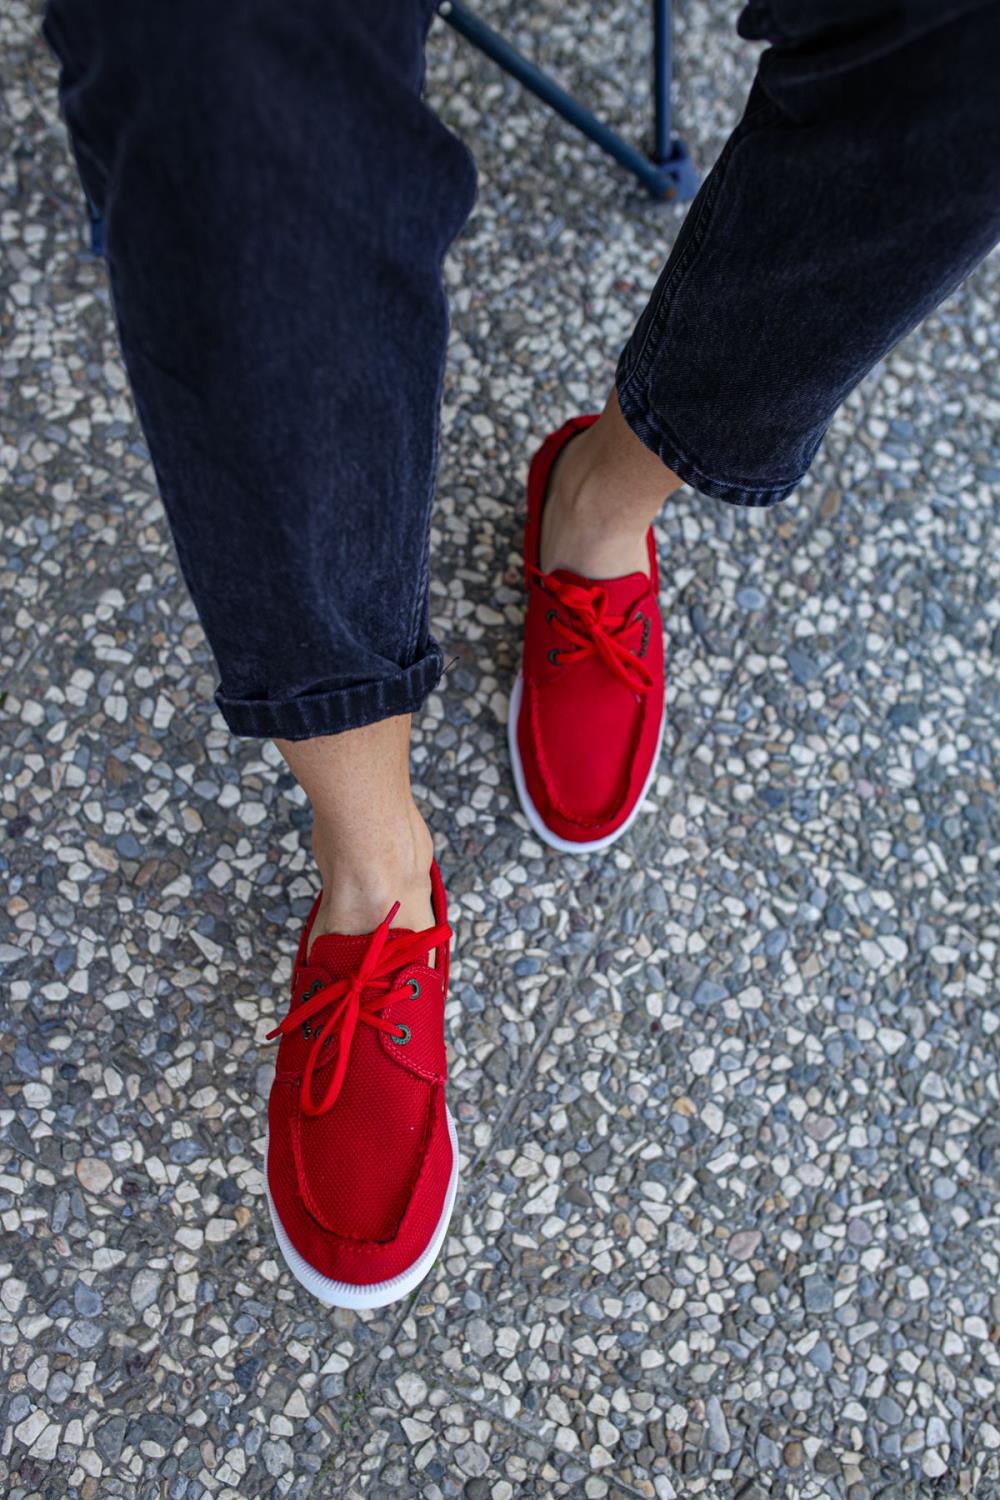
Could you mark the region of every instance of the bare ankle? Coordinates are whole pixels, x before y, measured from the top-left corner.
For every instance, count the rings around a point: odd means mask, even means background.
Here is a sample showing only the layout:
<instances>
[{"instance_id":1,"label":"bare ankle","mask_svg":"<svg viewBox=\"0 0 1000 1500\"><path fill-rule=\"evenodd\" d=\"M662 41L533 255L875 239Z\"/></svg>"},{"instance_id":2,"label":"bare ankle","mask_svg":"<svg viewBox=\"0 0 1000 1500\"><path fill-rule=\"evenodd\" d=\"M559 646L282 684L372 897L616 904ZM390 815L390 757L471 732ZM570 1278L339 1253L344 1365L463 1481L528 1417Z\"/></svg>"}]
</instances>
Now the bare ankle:
<instances>
[{"instance_id":1,"label":"bare ankle","mask_svg":"<svg viewBox=\"0 0 1000 1500\"><path fill-rule=\"evenodd\" d=\"M329 832L318 821L314 823L313 848L322 879L323 899L314 929L317 936L324 932L371 932L397 900L401 905L393 925L420 929L433 924L429 876L434 847L429 829L414 805L410 807L389 836L383 835L376 845L349 844Z\"/></svg>"},{"instance_id":2,"label":"bare ankle","mask_svg":"<svg viewBox=\"0 0 1000 1500\"><path fill-rule=\"evenodd\" d=\"M296 741L275 741L314 810L313 849L321 876L323 897L314 931L317 936L326 931L371 932L397 900L401 903L395 925L422 929L431 924L430 871L433 855L431 835L413 800L409 780L410 715L404 714L333 734Z\"/></svg>"},{"instance_id":3,"label":"bare ankle","mask_svg":"<svg viewBox=\"0 0 1000 1500\"><path fill-rule=\"evenodd\" d=\"M649 573L646 539L648 524L643 518L636 524L617 507L608 503L608 496L614 494L615 477L598 456L592 464L589 453L579 447L589 434L585 433L570 442L553 469L543 512L540 542L540 565L546 573L562 567L592 578L612 577L638 571Z\"/></svg>"},{"instance_id":4,"label":"bare ankle","mask_svg":"<svg viewBox=\"0 0 1000 1500\"><path fill-rule=\"evenodd\" d=\"M642 444L626 424L619 407L616 394L613 390L599 420L566 444L553 469L542 520L540 564L544 572L563 567L594 578L649 571L647 532L665 497L680 486L681 480Z\"/></svg>"}]
</instances>

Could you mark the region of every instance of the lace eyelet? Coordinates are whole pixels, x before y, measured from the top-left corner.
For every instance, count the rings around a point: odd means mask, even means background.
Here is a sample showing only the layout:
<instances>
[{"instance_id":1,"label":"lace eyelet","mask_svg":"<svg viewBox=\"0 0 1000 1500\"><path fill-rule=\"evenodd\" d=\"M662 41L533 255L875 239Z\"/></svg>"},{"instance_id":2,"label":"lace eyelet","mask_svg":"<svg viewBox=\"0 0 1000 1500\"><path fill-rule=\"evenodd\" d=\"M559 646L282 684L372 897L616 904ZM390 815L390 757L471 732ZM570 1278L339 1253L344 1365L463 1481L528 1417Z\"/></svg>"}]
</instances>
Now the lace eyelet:
<instances>
[{"instance_id":1,"label":"lace eyelet","mask_svg":"<svg viewBox=\"0 0 1000 1500\"><path fill-rule=\"evenodd\" d=\"M325 982L321 979L317 978L313 983L311 987L300 996L299 1004L304 1004L323 988ZM314 1034L313 1029L307 1020L302 1026L302 1032L305 1039L309 1039ZM324 1042L324 1047L330 1039L329 1035ZM317 1026L316 1031L320 1030Z\"/></svg>"},{"instance_id":2,"label":"lace eyelet","mask_svg":"<svg viewBox=\"0 0 1000 1500\"><path fill-rule=\"evenodd\" d=\"M640 659L645 656L650 637L651 623L649 616L641 611L637 611L633 617L633 623L641 622L643 629L642 640L637 655Z\"/></svg>"},{"instance_id":3,"label":"lace eyelet","mask_svg":"<svg viewBox=\"0 0 1000 1500\"><path fill-rule=\"evenodd\" d=\"M556 609L549 609L546 614L546 621L550 623L558 619L558 615Z\"/></svg>"},{"instance_id":4,"label":"lace eyelet","mask_svg":"<svg viewBox=\"0 0 1000 1500\"><path fill-rule=\"evenodd\" d=\"M390 1034L390 1040L398 1046L402 1046L407 1044L411 1037L411 1031L408 1026L401 1024L399 1028L402 1035Z\"/></svg>"},{"instance_id":5,"label":"lace eyelet","mask_svg":"<svg viewBox=\"0 0 1000 1500\"><path fill-rule=\"evenodd\" d=\"M411 976L406 982L412 989L411 999L415 1000L421 995L421 986L419 980Z\"/></svg>"},{"instance_id":6,"label":"lace eyelet","mask_svg":"<svg viewBox=\"0 0 1000 1500\"><path fill-rule=\"evenodd\" d=\"M319 1026L311 1027L309 1022L304 1022L302 1028L303 1034L306 1039L319 1034L321 1027ZM332 1039L332 1032L324 1038L321 1050L326 1048L330 1043Z\"/></svg>"},{"instance_id":7,"label":"lace eyelet","mask_svg":"<svg viewBox=\"0 0 1000 1500\"><path fill-rule=\"evenodd\" d=\"M558 648L551 648L548 652L548 659L551 664L558 665L558 660L561 654Z\"/></svg>"}]
</instances>

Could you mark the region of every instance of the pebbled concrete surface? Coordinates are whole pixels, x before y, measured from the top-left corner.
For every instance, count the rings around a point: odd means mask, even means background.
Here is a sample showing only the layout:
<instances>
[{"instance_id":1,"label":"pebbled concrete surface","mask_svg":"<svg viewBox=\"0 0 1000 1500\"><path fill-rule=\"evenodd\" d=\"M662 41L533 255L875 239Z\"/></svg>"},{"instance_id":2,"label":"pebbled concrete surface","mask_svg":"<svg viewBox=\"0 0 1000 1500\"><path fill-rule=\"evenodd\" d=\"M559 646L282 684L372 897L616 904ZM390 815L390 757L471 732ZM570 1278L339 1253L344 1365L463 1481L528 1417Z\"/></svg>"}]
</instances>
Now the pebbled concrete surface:
<instances>
[{"instance_id":1,"label":"pebbled concrete surface","mask_svg":"<svg viewBox=\"0 0 1000 1500\"><path fill-rule=\"evenodd\" d=\"M10 149L0 159L3 255L0 612L4 1015L0 1111L0 1474L11 1498L213 1496L717 1497L858 1500L1000 1495L998 1094L1000 625L999 262L994 256L849 399L803 488L777 512L741 514L682 491L659 522L671 679L662 771L630 839L598 860L558 859L532 839L515 803L502 726L520 638L519 506L527 454L569 412L598 403L683 212L659 206L438 23L430 45L430 97L478 154L480 202L449 263L453 332L434 542L434 627L454 664L417 726L414 763L455 908L458 959L449 1016L452 1092L466 1160L461 1197L440 1265L409 1304L362 1316L322 1313L284 1272L267 1225L260 1172L272 1026L312 890L304 803L270 746L232 740L212 707L213 665L180 579L117 354L103 270L83 249L78 194L33 7L11 0L0 19ZM575 12L492 1L481 8L633 135L643 128L648 39L640 0L617 0ZM718 7L692 0L677 15L678 122L702 167L719 151L745 96L754 60Z\"/></svg>"}]
</instances>

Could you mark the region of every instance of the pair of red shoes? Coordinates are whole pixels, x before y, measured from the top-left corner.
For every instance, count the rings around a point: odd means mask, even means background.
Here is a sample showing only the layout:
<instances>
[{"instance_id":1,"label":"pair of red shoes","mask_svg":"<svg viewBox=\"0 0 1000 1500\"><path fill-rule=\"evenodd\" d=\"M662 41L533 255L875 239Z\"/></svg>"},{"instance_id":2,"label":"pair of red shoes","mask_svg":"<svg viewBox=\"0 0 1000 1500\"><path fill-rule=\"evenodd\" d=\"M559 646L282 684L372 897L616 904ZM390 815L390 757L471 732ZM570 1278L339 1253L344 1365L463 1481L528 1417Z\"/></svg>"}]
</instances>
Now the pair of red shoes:
<instances>
[{"instance_id":1,"label":"pair of red shoes","mask_svg":"<svg viewBox=\"0 0 1000 1500\"><path fill-rule=\"evenodd\" d=\"M278 1243L293 1274L325 1304L357 1309L381 1306L407 1295L429 1271L444 1240L455 1199L459 1158L455 1128L445 1101L446 1061L443 1024L451 937L441 876L435 863L430 870L435 926L419 933L391 927L395 907L372 934L309 936L321 899L316 897L294 964L291 1009L270 1037L281 1036L268 1110L265 1186ZM517 791L526 816L538 837L563 852L589 852L609 846L633 822L655 769L663 728L664 675L657 564L652 529L648 535L649 571L597 582L560 568L547 575L538 566L541 516L552 466L564 445L597 417L576 417L547 439L531 462L524 565L528 597L522 669L511 696L509 742Z\"/></svg>"}]
</instances>

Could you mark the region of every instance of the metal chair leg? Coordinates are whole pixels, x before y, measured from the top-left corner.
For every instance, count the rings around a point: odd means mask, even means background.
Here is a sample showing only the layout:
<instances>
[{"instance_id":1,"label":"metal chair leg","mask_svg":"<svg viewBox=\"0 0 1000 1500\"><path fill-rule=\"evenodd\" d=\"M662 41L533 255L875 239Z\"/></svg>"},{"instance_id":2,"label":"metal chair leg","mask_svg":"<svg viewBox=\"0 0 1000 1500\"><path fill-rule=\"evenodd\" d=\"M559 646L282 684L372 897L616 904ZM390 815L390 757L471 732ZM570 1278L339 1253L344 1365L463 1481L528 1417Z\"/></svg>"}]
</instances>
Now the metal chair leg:
<instances>
[{"instance_id":1,"label":"metal chair leg","mask_svg":"<svg viewBox=\"0 0 1000 1500\"><path fill-rule=\"evenodd\" d=\"M458 0L439 0L436 11L448 24L639 179L656 198L678 201L692 198L698 189L698 177L683 141L671 138L670 79L670 21L669 0L653 0L654 57L653 78L653 153L648 157L599 119L588 108L522 54Z\"/></svg>"}]
</instances>

